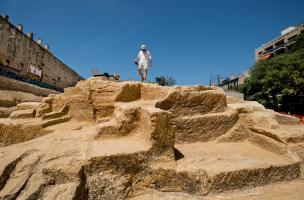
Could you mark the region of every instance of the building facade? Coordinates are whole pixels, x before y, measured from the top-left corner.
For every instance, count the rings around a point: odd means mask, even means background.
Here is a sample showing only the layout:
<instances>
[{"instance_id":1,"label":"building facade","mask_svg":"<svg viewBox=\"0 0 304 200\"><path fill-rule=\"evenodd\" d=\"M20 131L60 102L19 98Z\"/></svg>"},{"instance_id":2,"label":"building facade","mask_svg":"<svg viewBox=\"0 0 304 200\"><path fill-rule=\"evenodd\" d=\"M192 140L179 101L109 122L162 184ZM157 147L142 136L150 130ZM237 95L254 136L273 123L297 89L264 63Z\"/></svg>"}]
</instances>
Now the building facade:
<instances>
[{"instance_id":1,"label":"building facade","mask_svg":"<svg viewBox=\"0 0 304 200\"><path fill-rule=\"evenodd\" d=\"M49 45L47 44L43 45L40 38L36 41L33 40L33 33L24 34L22 25L15 26L8 21L8 16L0 17L0 75L11 77L21 81L29 82L46 88L60 90L67 87L74 86L78 81L83 79L81 76L58 59L49 51Z\"/></svg>"},{"instance_id":2,"label":"building facade","mask_svg":"<svg viewBox=\"0 0 304 200\"><path fill-rule=\"evenodd\" d=\"M250 77L249 71L245 70L243 74L237 75L232 75L225 79L220 80L220 82L219 86L225 90L223 91L240 91L240 87L242 86L247 78Z\"/></svg>"},{"instance_id":3,"label":"building facade","mask_svg":"<svg viewBox=\"0 0 304 200\"><path fill-rule=\"evenodd\" d=\"M255 50L255 61L266 60L276 55L286 52L296 40L297 36L304 32L304 23L303 23L296 26L289 27L281 31L281 36L278 37L264 44L260 47Z\"/></svg>"}]
</instances>

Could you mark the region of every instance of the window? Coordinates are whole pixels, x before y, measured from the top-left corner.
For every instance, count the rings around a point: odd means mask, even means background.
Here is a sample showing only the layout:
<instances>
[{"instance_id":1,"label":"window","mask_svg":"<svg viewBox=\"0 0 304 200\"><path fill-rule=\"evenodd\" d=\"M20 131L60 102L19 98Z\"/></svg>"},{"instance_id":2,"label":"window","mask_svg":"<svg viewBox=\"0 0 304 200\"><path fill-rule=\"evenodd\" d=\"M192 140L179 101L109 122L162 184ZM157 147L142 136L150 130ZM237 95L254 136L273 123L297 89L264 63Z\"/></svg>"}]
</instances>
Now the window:
<instances>
[{"instance_id":1,"label":"window","mask_svg":"<svg viewBox=\"0 0 304 200\"><path fill-rule=\"evenodd\" d=\"M266 46L265 51L268 51L274 48L273 47L272 45L267 47Z\"/></svg>"},{"instance_id":2,"label":"window","mask_svg":"<svg viewBox=\"0 0 304 200\"><path fill-rule=\"evenodd\" d=\"M60 82L60 77L58 77L58 82Z\"/></svg>"},{"instance_id":3,"label":"window","mask_svg":"<svg viewBox=\"0 0 304 200\"><path fill-rule=\"evenodd\" d=\"M9 66L10 62L11 61L7 60L6 61L7 66Z\"/></svg>"},{"instance_id":4,"label":"window","mask_svg":"<svg viewBox=\"0 0 304 200\"><path fill-rule=\"evenodd\" d=\"M277 46L283 45L284 44L284 40L281 40L277 42L274 44Z\"/></svg>"}]
</instances>

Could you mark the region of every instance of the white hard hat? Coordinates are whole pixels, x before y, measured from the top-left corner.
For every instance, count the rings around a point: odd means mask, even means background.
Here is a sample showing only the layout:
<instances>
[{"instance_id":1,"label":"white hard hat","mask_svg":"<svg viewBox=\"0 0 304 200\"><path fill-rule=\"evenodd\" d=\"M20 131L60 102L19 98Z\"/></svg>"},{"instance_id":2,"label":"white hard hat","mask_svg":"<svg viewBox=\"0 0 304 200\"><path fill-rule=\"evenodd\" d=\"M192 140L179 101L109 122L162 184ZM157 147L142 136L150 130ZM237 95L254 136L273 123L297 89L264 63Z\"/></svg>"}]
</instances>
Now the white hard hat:
<instances>
[{"instance_id":1,"label":"white hard hat","mask_svg":"<svg viewBox=\"0 0 304 200\"><path fill-rule=\"evenodd\" d=\"M141 49L146 49L146 45L144 44L142 44L141 47Z\"/></svg>"}]
</instances>

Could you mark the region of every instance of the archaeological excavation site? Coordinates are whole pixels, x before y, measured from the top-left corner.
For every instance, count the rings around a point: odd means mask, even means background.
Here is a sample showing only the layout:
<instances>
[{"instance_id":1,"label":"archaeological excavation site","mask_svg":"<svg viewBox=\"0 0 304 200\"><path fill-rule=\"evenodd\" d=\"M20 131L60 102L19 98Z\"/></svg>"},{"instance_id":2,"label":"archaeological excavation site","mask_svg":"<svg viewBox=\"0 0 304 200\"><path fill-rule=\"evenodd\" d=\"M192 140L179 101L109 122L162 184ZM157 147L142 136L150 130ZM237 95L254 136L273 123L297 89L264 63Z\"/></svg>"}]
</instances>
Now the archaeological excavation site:
<instances>
[{"instance_id":1,"label":"archaeological excavation site","mask_svg":"<svg viewBox=\"0 0 304 200\"><path fill-rule=\"evenodd\" d=\"M213 199L304 199L304 181L301 169L304 156L304 127L297 118L281 114L265 108L259 103L252 101L245 101L226 96L222 89L217 87L195 86L161 86L130 81L120 82L105 80L99 77L94 77L86 80L79 81L75 87L66 88L62 94L51 94L40 101L19 103L16 108L8 117L0 119L0 199L7 200L70 200L88 200L102 199L106 200L127 199L135 200L184 199L196 200Z\"/></svg>"}]
</instances>

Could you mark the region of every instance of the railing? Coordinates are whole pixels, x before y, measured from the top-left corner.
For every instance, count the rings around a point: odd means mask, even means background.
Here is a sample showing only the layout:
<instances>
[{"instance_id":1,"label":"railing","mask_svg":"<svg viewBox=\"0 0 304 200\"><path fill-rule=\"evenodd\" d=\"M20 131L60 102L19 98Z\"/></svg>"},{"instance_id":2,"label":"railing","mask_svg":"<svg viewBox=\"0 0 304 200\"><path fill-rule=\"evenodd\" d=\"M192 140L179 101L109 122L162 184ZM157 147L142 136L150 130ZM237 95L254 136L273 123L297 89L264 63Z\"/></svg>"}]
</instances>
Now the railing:
<instances>
[{"instance_id":1,"label":"railing","mask_svg":"<svg viewBox=\"0 0 304 200\"><path fill-rule=\"evenodd\" d=\"M55 90L61 92L65 91L63 89L63 88L56 87L52 85L38 81L38 80L31 79L25 76L19 75L16 74L16 73L8 71L6 71L0 68L0 76L3 76L20 81L32 84L37 86L40 87L48 89Z\"/></svg>"},{"instance_id":2,"label":"railing","mask_svg":"<svg viewBox=\"0 0 304 200\"><path fill-rule=\"evenodd\" d=\"M297 28L289 32L284 35L282 35L273 39L273 40L267 42L261 45L263 46L264 46L264 47L274 43L275 42L281 39L282 38L283 38L288 34L290 35L291 34L302 29L304 27L304 23L300 23L302 24L298 24L295 28Z\"/></svg>"},{"instance_id":3,"label":"railing","mask_svg":"<svg viewBox=\"0 0 304 200\"><path fill-rule=\"evenodd\" d=\"M283 44L281 44L277 46L276 47L263 52L263 56L264 55L268 53L272 53L275 52L280 49L285 47L293 43L295 43L295 40L290 40L292 41L289 41Z\"/></svg>"}]
</instances>

